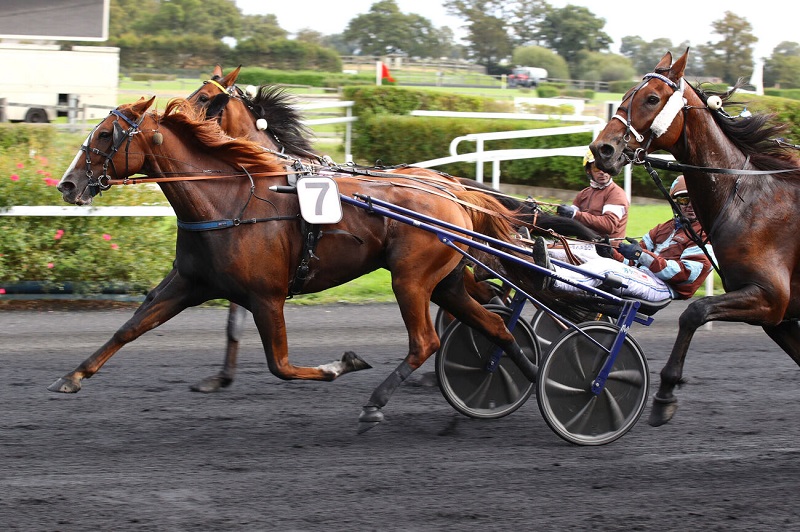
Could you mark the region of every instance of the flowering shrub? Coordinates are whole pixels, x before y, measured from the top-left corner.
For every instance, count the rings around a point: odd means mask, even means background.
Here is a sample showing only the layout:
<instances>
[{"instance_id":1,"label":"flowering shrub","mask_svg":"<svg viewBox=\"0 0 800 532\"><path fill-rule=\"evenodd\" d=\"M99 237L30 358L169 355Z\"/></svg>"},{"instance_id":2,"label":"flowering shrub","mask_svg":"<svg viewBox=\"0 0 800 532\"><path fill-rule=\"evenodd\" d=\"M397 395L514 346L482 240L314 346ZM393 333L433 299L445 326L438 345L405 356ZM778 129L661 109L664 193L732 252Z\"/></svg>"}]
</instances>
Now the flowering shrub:
<instances>
[{"instance_id":1,"label":"flowering shrub","mask_svg":"<svg viewBox=\"0 0 800 532\"><path fill-rule=\"evenodd\" d=\"M71 281L85 283L89 290L94 283L124 282L143 290L151 288L170 271L174 257L176 229L174 218L142 217L34 217L0 216L0 295L5 292L4 285L21 281L41 281L56 284ZM11 146L3 143L4 134L8 129L41 128L55 129L49 126L3 125L0 134L0 207L42 205L64 205L61 195L55 188L65 170L69 167L85 136L78 134L54 133L42 143L42 135L30 135L27 140ZM116 187L95 198L95 205L168 205L160 189L139 185L128 187ZM26 138L15 132L14 138Z\"/></svg>"}]
</instances>

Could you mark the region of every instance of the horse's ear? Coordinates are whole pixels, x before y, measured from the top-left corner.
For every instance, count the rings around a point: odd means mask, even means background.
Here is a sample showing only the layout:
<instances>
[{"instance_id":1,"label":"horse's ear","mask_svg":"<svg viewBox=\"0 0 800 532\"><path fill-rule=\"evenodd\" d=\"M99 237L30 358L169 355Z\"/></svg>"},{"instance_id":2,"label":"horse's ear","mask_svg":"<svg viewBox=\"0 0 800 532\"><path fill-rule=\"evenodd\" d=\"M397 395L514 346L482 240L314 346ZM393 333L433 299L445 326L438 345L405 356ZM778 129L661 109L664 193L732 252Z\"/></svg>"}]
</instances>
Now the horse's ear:
<instances>
[{"instance_id":1,"label":"horse's ear","mask_svg":"<svg viewBox=\"0 0 800 532\"><path fill-rule=\"evenodd\" d=\"M672 64L672 56L671 52L667 51L655 68L654 71L657 72L660 70L668 70Z\"/></svg>"},{"instance_id":2,"label":"horse's ear","mask_svg":"<svg viewBox=\"0 0 800 532\"><path fill-rule=\"evenodd\" d=\"M235 69L221 80L221 84L225 87L230 87L234 85L241 69L241 65Z\"/></svg>"},{"instance_id":3,"label":"horse's ear","mask_svg":"<svg viewBox=\"0 0 800 532\"><path fill-rule=\"evenodd\" d=\"M156 95L147 100L143 97L133 104L131 104L131 111L138 117L145 113L152 105L156 98Z\"/></svg>"},{"instance_id":4,"label":"horse's ear","mask_svg":"<svg viewBox=\"0 0 800 532\"><path fill-rule=\"evenodd\" d=\"M671 66L668 77L676 82L680 80L684 75L685 68L688 60L688 53L689 49L688 46L686 52Z\"/></svg>"},{"instance_id":5,"label":"horse's ear","mask_svg":"<svg viewBox=\"0 0 800 532\"><path fill-rule=\"evenodd\" d=\"M223 75L223 71L220 65L218 64L214 67L211 78L221 78Z\"/></svg>"}]
</instances>

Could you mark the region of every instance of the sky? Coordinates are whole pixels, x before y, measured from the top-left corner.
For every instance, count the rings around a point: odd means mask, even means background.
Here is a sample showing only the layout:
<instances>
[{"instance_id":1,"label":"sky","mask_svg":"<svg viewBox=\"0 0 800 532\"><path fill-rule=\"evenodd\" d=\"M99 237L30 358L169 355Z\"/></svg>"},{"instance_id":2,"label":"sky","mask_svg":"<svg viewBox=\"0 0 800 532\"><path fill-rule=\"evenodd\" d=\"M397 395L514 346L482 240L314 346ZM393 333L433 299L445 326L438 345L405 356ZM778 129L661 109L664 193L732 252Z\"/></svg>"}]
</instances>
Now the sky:
<instances>
[{"instance_id":1,"label":"sky","mask_svg":"<svg viewBox=\"0 0 800 532\"><path fill-rule=\"evenodd\" d=\"M754 47L756 59L770 56L774 47L783 41L800 42L796 13L784 10L785 3L772 0L755 0L728 0L724 2L699 2L695 0L674 0L660 3L661 8L652 8L653 3L633 0L547 0L551 6L561 8L568 4L585 6L598 17L606 19L605 32L614 40L610 50L618 52L622 37L636 35L649 42L659 38L668 38L675 46L684 41L697 45L718 41L722 37L712 33L711 23L724 18L725 10L749 21L758 40ZM291 33L307 27L326 35L343 32L349 21L359 15L368 13L375 0L234 0L244 14L275 14L281 27ZM449 26L457 36L463 35L463 20L448 15L441 0L395 0L401 12L418 14L431 21L435 27ZM684 50L670 50L675 54Z\"/></svg>"}]
</instances>

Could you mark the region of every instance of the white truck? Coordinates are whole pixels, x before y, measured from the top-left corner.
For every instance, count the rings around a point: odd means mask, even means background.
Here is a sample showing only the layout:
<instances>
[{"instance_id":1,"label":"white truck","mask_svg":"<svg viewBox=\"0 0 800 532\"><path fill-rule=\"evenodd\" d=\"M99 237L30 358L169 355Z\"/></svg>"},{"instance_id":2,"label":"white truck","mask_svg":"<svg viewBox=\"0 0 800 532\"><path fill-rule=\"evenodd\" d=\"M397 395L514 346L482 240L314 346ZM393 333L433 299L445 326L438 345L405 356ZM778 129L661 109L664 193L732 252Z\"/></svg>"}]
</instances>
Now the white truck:
<instances>
[{"instance_id":1,"label":"white truck","mask_svg":"<svg viewBox=\"0 0 800 532\"><path fill-rule=\"evenodd\" d=\"M507 84L509 88L519 87L534 88L538 86L540 82L544 81L548 77L548 73L546 69L535 67L518 67L513 69L511 74L508 75L507 80Z\"/></svg>"},{"instance_id":2,"label":"white truck","mask_svg":"<svg viewBox=\"0 0 800 532\"><path fill-rule=\"evenodd\" d=\"M0 43L0 63L7 74L0 79L0 121L50 122L61 116L69 116L76 119L99 119L117 106L117 95L119 83L119 47L72 46L69 50L56 45L40 45Z\"/></svg>"}]
</instances>

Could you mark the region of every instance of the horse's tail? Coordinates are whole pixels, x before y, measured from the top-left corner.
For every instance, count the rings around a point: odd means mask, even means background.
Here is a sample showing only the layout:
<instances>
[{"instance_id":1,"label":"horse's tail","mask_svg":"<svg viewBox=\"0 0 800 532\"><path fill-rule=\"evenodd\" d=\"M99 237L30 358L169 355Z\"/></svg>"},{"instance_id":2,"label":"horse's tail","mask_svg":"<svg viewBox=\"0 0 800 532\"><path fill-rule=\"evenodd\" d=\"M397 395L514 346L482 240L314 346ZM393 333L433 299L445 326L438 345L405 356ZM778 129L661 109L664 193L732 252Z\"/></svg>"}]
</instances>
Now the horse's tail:
<instances>
[{"instance_id":1,"label":"horse's tail","mask_svg":"<svg viewBox=\"0 0 800 532\"><path fill-rule=\"evenodd\" d=\"M511 236L515 233L512 223L514 219L514 212L506 208L495 198L480 191L463 190L454 192L456 196L463 204L467 204L467 209L475 231L509 243Z\"/></svg>"},{"instance_id":2,"label":"horse's tail","mask_svg":"<svg viewBox=\"0 0 800 532\"><path fill-rule=\"evenodd\" d=\"M467 209L475 232L520 247L525 246L516 236L514 212L503 206L499 200L480 191L468 191L456 191L457 198L467 204ZM477 258L493 269L507 276L516 283L524 284L529 287L538 287L542 286L545 275L533 268L518 264L512 260L504 259L490 253L480 252L473 248ZM500 250L509 253L528 263L536 263L531 253L524 253L504 248Z\"/></svg>"}]
</instances>

